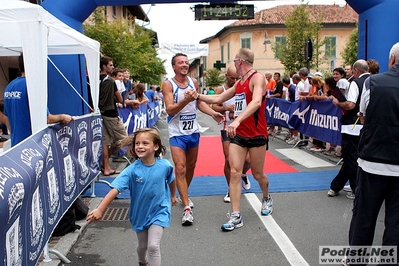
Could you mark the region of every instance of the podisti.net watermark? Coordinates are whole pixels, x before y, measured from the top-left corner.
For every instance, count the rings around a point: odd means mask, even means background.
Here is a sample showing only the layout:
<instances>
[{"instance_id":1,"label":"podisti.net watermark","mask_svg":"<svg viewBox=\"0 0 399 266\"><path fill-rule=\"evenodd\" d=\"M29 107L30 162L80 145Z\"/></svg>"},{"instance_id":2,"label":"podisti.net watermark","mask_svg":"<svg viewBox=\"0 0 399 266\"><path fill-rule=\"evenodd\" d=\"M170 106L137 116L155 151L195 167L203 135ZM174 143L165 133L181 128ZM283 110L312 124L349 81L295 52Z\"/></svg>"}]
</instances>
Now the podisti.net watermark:
<instances>
[{"instance_id":1,"label":"podisti.net watermark","mask_svg":"<svg viewBox=\"0 0 399 266\"><path fill-rule=\"evenodd\" d=\"M341 265L358 264L378 264L380 263L396 265L398 264L397 257L397 246L319 246L319 264L337 264Z\"/></svg>"}]
</instances>

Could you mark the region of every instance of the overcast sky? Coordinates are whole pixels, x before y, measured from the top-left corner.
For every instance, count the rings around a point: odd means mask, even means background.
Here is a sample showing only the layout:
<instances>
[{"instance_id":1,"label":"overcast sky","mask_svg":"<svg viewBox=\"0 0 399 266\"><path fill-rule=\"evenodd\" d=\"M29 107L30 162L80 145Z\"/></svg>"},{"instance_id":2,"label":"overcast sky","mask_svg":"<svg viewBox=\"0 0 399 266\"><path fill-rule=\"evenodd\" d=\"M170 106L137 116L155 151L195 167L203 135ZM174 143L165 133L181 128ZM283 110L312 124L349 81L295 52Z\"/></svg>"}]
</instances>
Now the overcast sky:
<instances>
[{"instance_id":1,"label":"overcast sky","mask_svg":"<svg viewBox=\"0 0 399 266\"><path fill-rule=\"evenodd\" d=\"M145 13L146 11L151 23L139 22L144 26L157 32L159 43L195 44L197 44L204 39L213 36L226 26L234 22L236 20L222 20L218 21L214 20L200 21L195 21L194 13L190 8L197 4L205 4L203 3L181 3L177 4L157 4L153 6L149 5L141 5ZM255 5L255 12L279 5L290 5L299 4L300 0L289 0L285 1L244 1L238 3L251 4ZM309 0L308 4L336 4L342 6L346 4L346 0ZM169 60L166 64L168 74L168 78L172 75Z\"/></svg>"}]
</instances>

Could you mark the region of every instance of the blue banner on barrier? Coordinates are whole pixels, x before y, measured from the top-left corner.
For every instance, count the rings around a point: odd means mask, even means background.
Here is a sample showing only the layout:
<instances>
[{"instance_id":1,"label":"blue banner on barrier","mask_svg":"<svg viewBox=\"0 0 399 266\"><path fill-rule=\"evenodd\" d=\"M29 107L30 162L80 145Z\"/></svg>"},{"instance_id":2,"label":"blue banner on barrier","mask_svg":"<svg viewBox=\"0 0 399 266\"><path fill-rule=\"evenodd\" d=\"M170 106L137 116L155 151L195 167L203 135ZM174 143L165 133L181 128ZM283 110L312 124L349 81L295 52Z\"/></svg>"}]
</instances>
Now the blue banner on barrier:
<instances>
[{"instance_id":1,"label":"blue banner on barrier","mask_svg":"<svg viewBox=\"0 0 399 266\"><path fill-rule=\"evenodd\" d=\"M267 99L266 111L266 118L269 125L281 126L287 128L294 129L308 136L327 142L338 145L341 145L341 125L340 121L342 114L340 109L332 104L330 100L316 101L291 102L275 98Z\"/></svg>"},{"instance_id":2,"label":"blue banner on barrier","mask_svg":"<svg viewBox=\"0 0 399 266\"><path fill-rule=\"evenodd\" d=\"M100 160L102 152L102 124L100 115L91 115L78 118L66 125L58 124L49 127L37 133L6 152L0 155L0 220L1 250L0 261L5 265L35 265L39 258L55 227L63 215L81 193L100 172Z\"/></svg>"},{"instance_id":3,"label":"blue banner on barrier","mask_svg":"<svg viewBox=\"0 0 399 266\"><path fill-rule=\"evenodd\" d=\"M159 113L159 102L157 101L153 102L148 103L148 112L147 110L148 118L148 122L147 126L150 127L154 126L156 123L158 119Z\"/></svg>"},{"instance_id":4,"label":"blue banner on barrier","mask_svg":"<svg viewBox=\"0 0 399 266\"><path fill-rule=\"evenodd\" d=\"M323 101L310 101L310 108L308 112L309 113L308 117L306 131L303 133L306 135L315 137L317 139L341 146L341 124L340 120L342 115L341 109L335 106L328 99Z\"/></svg>"},{"instance_id":5,"label":"blue banner on barrier","mask_svg":"<svg viewBox=\"0 0 399 266\"><path fill-rule=\"evenodd\" d=\"M160 112L160 106L158 101L157 101L146 104L141 104L138 108L132 109L129 105L125 108L118 109L119 115L123 122L128 135L129 135L137 131L138 129L146 127L151 127L155 125L158 119Z\"/></svg>"},{"instance_id":6,"label":"blue banner on barrier","mask_svg":"<svg viewBox=\"0 0 399 266\"><path fill-rule=\"evenodd\" d=\"M291 116L291 110L294 109L293 105L299 104L299 102L295 103L274 98L268 98L267 101L266 110L266 114L267 124L270 125L281 126L286 128L290 128L288 122Z\"/></svg>"},{"instance_id":7,"label":"blue banner on barrier","mask_svg":"<svg viewBox=\"0 0 399 266\"><path fill-rule=\"evenodd\" d=\"M141 104L139 108L133 109L129 106L125 108L118 109L119 115L123 122L126 130L129 135L141 128L146 127L147 123L147 115L146 113L147 109L147 105L145 104Z\"/></svg>"}]
</instances>

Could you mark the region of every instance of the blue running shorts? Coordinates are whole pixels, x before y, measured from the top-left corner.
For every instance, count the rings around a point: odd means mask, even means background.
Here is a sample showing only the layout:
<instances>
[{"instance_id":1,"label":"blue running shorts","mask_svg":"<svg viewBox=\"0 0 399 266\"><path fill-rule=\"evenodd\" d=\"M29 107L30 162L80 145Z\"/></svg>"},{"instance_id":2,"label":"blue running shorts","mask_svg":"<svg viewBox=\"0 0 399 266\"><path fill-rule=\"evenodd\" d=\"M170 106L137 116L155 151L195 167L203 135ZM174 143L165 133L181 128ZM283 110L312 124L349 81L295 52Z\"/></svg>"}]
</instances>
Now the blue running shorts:
<instances>
[{"instance_id":1,"label":"blue running shorts","mask_svg":"<svg viewBox=\"0 0 399 266\"><path fill-rule=\"evenodd\" d=\"M194 133L190 135L184 135L171 137L169 140L170 140L170 145L178 147L185 151L187 151L198 146L199 144L200 133Z\"/></svg>"}]
</instances>

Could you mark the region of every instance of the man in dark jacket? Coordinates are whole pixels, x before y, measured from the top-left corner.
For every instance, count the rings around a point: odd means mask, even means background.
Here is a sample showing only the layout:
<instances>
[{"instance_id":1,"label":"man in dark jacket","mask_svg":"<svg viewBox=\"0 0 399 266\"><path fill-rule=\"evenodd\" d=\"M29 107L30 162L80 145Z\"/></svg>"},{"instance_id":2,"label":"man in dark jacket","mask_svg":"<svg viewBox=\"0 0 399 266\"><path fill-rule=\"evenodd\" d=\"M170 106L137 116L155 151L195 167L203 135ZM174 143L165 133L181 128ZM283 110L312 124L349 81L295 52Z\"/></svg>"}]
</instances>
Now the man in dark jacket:
<instances>
[{"instance_id":1,"label":"man in dark jacket","mask_svg":"<svg viewBox=\"0 0 399 266\"><path fill-rule=\"evenodd\" d=\"M353 192L351 192L346 196L350 199L354 199L354 192L356 188L357 162L358 157L357 148L359 140L360 129L363 127L358 123L356 123L357 118L357 114L359 110L360 96L361 96L364 82L370 75L368 72L368 63L364 60L357 60L353 66L353 71L355 79L350 83L346 101L341 102L335 98L333 100L333 104L341 108L344 114L341 119L342 126L341 127L342 140L341 142L343 163L339 172L336 177L332 180L328 194L329 198L338 195L339 191L343 189L346 183L349 179L350 186Z\"/></svg>"},{"instance_id":2,"label":"man in dark jacket","mask_svg":"<svg viewBox=\"0 0 399 266\"><path fill-rule=\"evenodd\" d=\"M360 135L357 186L355 193L355 200L349 234L349 245L354 246L372 246L377 218L382 204L385 200L385 228L381 246L399 246L399 137L399 42L391 47L389 63L390 71L370 76L365 82L360 103L360 114L364 114L360 120L364 125Z\"/></svg>"}]
</instances>

